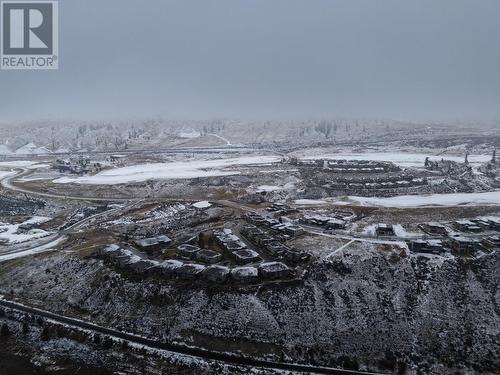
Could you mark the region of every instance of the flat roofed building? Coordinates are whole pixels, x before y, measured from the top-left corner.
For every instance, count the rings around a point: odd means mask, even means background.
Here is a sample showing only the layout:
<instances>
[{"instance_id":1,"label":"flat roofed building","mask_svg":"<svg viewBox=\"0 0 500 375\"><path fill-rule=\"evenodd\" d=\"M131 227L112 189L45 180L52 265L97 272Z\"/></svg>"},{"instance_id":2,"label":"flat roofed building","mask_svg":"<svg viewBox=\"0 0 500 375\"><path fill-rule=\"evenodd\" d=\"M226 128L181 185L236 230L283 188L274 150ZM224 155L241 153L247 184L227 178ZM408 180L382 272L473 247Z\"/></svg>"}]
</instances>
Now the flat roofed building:
<instances>
[{"instance_id":1,"label":"flat roofed building","mask_svg":"<svg viewBox=\"0 0 500 375\"><path fill-rule=\"evenodd\" d=\"M429 222L420 225L421 229L422 229L426 232L432 234L446 235L447 233L446 226L440 223L436 222Z\"/></svg>"},{"instance_id":2,"label":"flat roofed building","mask_svg":"<svg viewBox=\"0 0 500 375\"><path fill-rule=\"evenodd\" d=\"M482 242L486 247L491 248L500 248L500 236L496 235L498 236L491 236L484 239L483 240Z\"/></svg>"},{"instance_id":3,"label":"flat roofed building","mask_svg":"<svg viewBox=\"0 0 500 375\"><path fill-rule=\"evenodd\" d=\"M490 224L490 228L494 230L500 230L500 218L496 217L490 217L487 219Z\"/></svg>"},{"instance_id":4,"label":"flat roofed building","mask_svg":"<svg viewBox=\"0 0 500 375\"><path fill-rule=\"evenodd\" d=\"M471 221L476 225L485 230L489 230L490 228L490 224L487 220L477 219L472 219Z\"/></svg>"},{"instance_id":5,"label":"flat roofed building","mask_svg":"<svg viewBox=\"0 0 500 375\"><path fill-rule=\"evenodd\" d=\"M121 253L121 248L119 245L115 244L111 244L102 248L99 253L100 253L101 256L107 257L111 257L114 255Z\"/></svg>"},{"instance_id":6,"label":"flat roofed building","mask_svg":"<svg viewBox=\"0 0 500 375\"><path fill-rule=\"evenodd\" d=\"M430 253L431 253L437 254L442 252L446 249L444 249L443 241L439 240L415 240L410 242L410 249L415 252Z\"/></svg>"},{"instance_id":7,"label":"flat roofed building","mask_svg":"<svg viewBox=\"0 0 500 375\"><path fill-rule=\"evenodd\" d=\"M231 269L228 267L217 265L213 265L207 267L202 271L201 276L206 280L211 282L222 283L226 282L229 276Z\"/></svg>"},{"instance_id":8,"label":"flat roofed building","mask_svg":"<svg viewBox=\"0 0 500 375\"><path fill-rule=\"evenodd\" d=\"M165 276L170 277L175 275L178 268L182 267L184 263L180 261L171 259L163 262L158 265L158 266L154 268L157 269L162 276Z\"/></svg>"},{"instance_id":9,"label":"flat roofed building","mask_svg":"<svg viewBox=\"0 0 500 375\"><path fill-rule=\"evenodd\" d=\"M346 225L346 223L344 220L335 218L331 218L326 224L326 227L330 229L345 229Z\"/></svg>"},{"instance_id":10,"label":"flat roofed building","mask_svg":"<svg viewBox=\"0 0 500 375\"><path fill-rule=\"evenodd\" d=\"M293 224L286 224L284 229L285 233L286 233L292 236L296 236L301 234L304 233L304 230L301 226Z\"/></svg>"},{"instance_id":11,"label":"flat roofed building","mask_svg":"<svg viewBox=\"0 0 500 375\"><path fill-rule=\"evenodd\" d=\"M200 261L210 264L213 264L218 262L222 260L222 254L218 253L218 252L206 249L202 249L195 254L195 258Z\"/></svg>"},{"instance_id":12,"label":"flat roofed building","mask_svg":"<svg viewBox=\"0 0 500 375\"><path fill-rule=\"evenodd\" d=\"M267 262L259 265L258 270L260 276L264 279L272 280L277 279L284 278L288 278L292 276L292 270L288 266L281 262Z\"/></svg>"},{"instance_id":13,"label":"flat roofed building","mask_svg":"<svg viewBox=\"0 0 500 375\"><path fill-rule=\"evenodd\" d=\"M261 260L260 255L256 252L250 249L242 249L244 250L240 250L232 252L233 259L234 259L236 263L241 264L245 264L259 261Z\"/></svg>"},{"instance_id":14,"label":"flat roofed building","mask_svg":"<svg viewBox=\"0 0 500 375\"><path fill-rule=\"evenodd\" d=\"M157 261L146 259L141 259L137 261L129 264L129 268L134 272L138 274L146 275L146 274L150 273L150 270L159 265L159 262Z\"/></svg>"},{"instance_id":15,"label":"flat roofed building","mask_svg":"<svg viewBox=\"0 0 500 375\"><path fill-rule=\"evenodd\" d=\"M239 283L250 283L255 282L259 280L258 271L258 269L254 267L250 267L246 266L247 267L236 267L232 269L230 274L232 279L236 282Z\"/></svg>"},{"instance_id":16,"label":"flat roofed building","mask_svg":"<svg viewBox=\"0 0 500 375\"><path fill-rule=\"evenodd\" d=\"M393 226L389 224L379 223L381 224L377 224L375 230L377 236L394 236L395 234Z\"/></svg>"},{"instance_id":17,"label":"flat roofed building","mask_svg":"<svg viewBox=\"0 0 500 375\"><path fill-rule=\"evenodd\" d=\"M297 263L306 261L310 256L310 254L306 252L302 251L292 248L287 248L287 250L283 253L282 258L289 262L296 264Z\"/></svg>"},{"instance_id":18,"label":"flat roofed building","mask_svg":"<svg viewBox=\"0 0 500 375\"><path fill-rule=\"evenodd\" d=\"M178 246L177 247L177 252L181 257L191 259L195 258L196 254L201 250L200 247L194 245L188 244L182 244Z\"/></svg>"},{"instance_id":19,"label":"flat roofed building","mask_svg":"<svg viewBox=\"0 0 500 375\"><path fill-rule=\"evenodd\" d=\"M198 275L205 270L206 266L198 264L184 263L182 266L178 267L175 271L176 276L177 276L182 279L189 279L191 280L197 278Z\"/></svg>"},{"instance_id":20,"label":"flat roofed building","mask_svg":"<svg viewBox=\"0 0 500 375\"><path fill-rule=\"evenodd\" d=\"M456 236L458 237L454 237L450 238L450 244L453 250L454 250L459 253L465 253L470 252L476 250L477 246L479 243L479 241L475 239L470 238L461 236Z\"/></svg>"},{"instance_id":21,"label":"flat roofed building","mask_svg":"<svg viewBox=\"0 0 500 375\"><path fill-rule=\"evenodd\" d=\"M238 235L233 234L232 230L227 228L223 228L225 229L215 231L214 236L216 241L222 249L230 252L247 248L246 244L237 236Z\"/></svg>"},{"instance_id":22,"label":"flat roofed building","mask_svg":"<svg viewBox=\"0 0 500 375\"><path fill-rule=\"evenodd\" d=\"M162 248L171 244L171 239L165 235L162 235L154 237L139 239L135 240L134 243L139 249L148 252L153 252L161 250Z\"/></svg>"},{"instance_id":23,"label":"flat roofed building","mask_svg":"<svg viewBox=\"0 0 500 375\"><path fill-rule=\"evenodd\" d=\"M287 246L277 241L272 241L274 242L271 242L266 245L266 249L268 253L274 256L281 256L285 253L291 249Z\"/></svg>"},{"instance_id":24,"label":"flat roofed building","mask_svg":"<svg viewBox=\"0 0 500 375\"><path fill-rule=\"evenodd\" d=\"M469 220L459 220L454 223L454 227L460 231L465 232L478 232L482 231L482 228L475 223Z\"/></svg>"}]
</instances>

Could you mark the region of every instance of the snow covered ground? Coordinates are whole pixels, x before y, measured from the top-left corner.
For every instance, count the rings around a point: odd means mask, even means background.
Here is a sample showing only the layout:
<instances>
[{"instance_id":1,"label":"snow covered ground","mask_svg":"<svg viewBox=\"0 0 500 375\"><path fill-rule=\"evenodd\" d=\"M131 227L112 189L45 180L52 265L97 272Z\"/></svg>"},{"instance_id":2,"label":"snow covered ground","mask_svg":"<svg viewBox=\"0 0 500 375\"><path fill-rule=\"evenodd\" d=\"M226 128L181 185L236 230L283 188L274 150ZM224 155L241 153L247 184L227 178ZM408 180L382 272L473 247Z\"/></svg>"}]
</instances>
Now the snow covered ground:
<instances>
[{"instance_id":1,"label":"snow covered ground","mask_svg":"<svg viewBox=\"0 0 500 375\"><path fill-rule=\"evenodd\" d=\"M261 185L257 187L256 192L269 192L278 191L283 189L283 187L270 185Z\"/></svg>"},{"instance_id":2,"label":"snow covered ground","mask_svg":"<svg viewBox=\"0 0 500 375\"><path fill-rule=\"evenodd\" d=\"M9 171L0 171L0 180L14 173L15 172Z\"/></svg>"},{"instance_id":3,"label":"snow covered ground","mask_svg":"<svg viewBox=\"0 0 500 375\"><path fill-rule=\"evenodd\" d=\"M197 208L206 208L211 207L211 203L210 203L207 201L199 201L201 202L197 202L191 205L194 207Z\"/></svg>"},{"instance_id":4,"label":"snow covered ground","mask_svg":"<svg viewBox=\"0 0 500 375\"><path fill-rule=\"evenodd\" d=\"M201 136L201 133L198 131L192 130L188 130L190 131L183 131L178 134L179 137L181 138L185 138L190 139L197 138Z\"/></svg>"},{"instance_id":5,"label":"snow covered ground","mask_svg":"<svg viewBox=\"0 0 500 375\"><path fill-rule=\"evenodd\" d=\"M426 154L397 152L379 152L357 153L347 153L329 154L318 154L308 155L301 158L305 160L324 159L334 159L357 160L388 161L392 162L402 167L424 167L425 157L429 157L430 160L441 160L442 158L458 162L464 162L464 156L460 156L440 155L438 156ZM491 155L469 155L468 157L469 163L473 166L481 164L491 160Z\"/></svg>"},{"instance_id":6,"label":"snow covered ground","mask_svg":"<svg viewBox=\"0 0 500 375\"><path fill-rule=\"evenodd\" d=\"M49 218L36 216L20 224L10 224L0 223L0 240L6 240L10 244L15 244L24 242L45 237L53 233L40 229L31 229L24 231L19 231L19 227L22 225L39 224L43 223L51 219Z\"/></svg>"},{"instance_id":7,"label":"snow covered ground","mask_svg":"<svg viewBox=\"0 0 500 375\"><path fill-rule=\"evenodd\" d=\"M25 167L29 167L35 165L36 163L37 162L22 160L17 160L15 161L8 161L0 162L0 167L11 168Z\"/></svg>"},{"instance_id":8,"label":"snow covered ground","mask_svg":"<svg viewBox=\"0 0 500 375\"><path fill-rule=\"evenodd\" d=\"M227 147L228 146L232 146L232 144L228 139L223 137L216 134L209 134L225 142L226 142Z\"/></svg>"},{"instance_id":9,"label":"snow covered ground","mask_svg":"<svg viewBox=\"0 0 500 375\"><path fill-rule=\"evenodd\" d=\"M12 153L8 147L4 144L0 144L0 155L11 155Z\"/></svg>"},{"instance_id":10,"label":"snow covered ground","mask_svg":"<svg viewBox=\"0 0 500 375\"><path fill-rule=\"evenodd\" d=\"M294 201L294 203L297 205L318 205L328 203L324 200L305 199L299 199Z\"/></svg>"},{"instance_id":11,"label":"snow covered ground","mask_svg":"<svg viewBox=\"0 0 500 375\"><path fill-rule=\"evenodd\" d=\"M398 224L394 224L393 227L394 232L396 237L402 238L417 237L422 236L422 234L412 232L408 232L402 225ZM376 230L377 224L373 224L366 226L361 233L362 235L369 236L376 236Z\"/></svg>"},{"instance_id":12,"label":"snow covered ground","mask_svg":"<svg viewBox=\"0 0 500 375\"><path fill-rule=\"evenodd\" d=\"M136 182L140 182L157 179L182 179L234 175L241 173L239 171L231 170L221 170L227 167L241 165L264 164L279 162L281 158L277 156L247 156L243 157L226 159L200 160L181 162L157 163L137 165L109 170L103 171L93 176L75 177L66 177L58 178L52 182L57 183L99 184L105 185Z\"/></svg>"},{"instance_id":13,"label":"snow covered ground","mask_svg":"<svg viewBox=\"0 0 500 375\"><path fill-rule=\"evenodd\" d=\"M478 205L489 204L500 205L500 191L492 191L494 192L472 193L457 193L443 194L421 195L405 195L386 198L369 197L349 196L350 203L365 206L399 207L401 208L427 206L446 206L469 205ZM344 200L338 201L333 201L337 204L348 204L349 202Z\"/></svg>"},{"instance_id":14,"label":"snow covered ground","mask_svg":"<svg viewBox=\"0 0 500 375\"><path fill-rule=\"evenodd\" d=\"M38 246L27 250L13 253L9 254L0 255L0 262L23 257L29 256L47 251L49 251L53 248L66 240L66 237L63 236L43 245Z\"/></svg>"}]
</instances>

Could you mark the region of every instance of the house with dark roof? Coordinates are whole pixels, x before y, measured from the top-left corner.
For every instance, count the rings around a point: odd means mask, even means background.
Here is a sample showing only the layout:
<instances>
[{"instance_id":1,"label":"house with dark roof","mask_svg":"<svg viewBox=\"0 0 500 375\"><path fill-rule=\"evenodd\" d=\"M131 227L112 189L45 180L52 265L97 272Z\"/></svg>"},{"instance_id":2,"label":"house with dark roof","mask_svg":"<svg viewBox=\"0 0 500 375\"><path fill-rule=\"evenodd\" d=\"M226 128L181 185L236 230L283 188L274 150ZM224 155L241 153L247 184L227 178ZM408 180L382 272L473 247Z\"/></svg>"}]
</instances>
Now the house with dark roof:
<instances>
[{"instance_id":1,"label":"house with dark roof","mask_svg":"<svg viewBox=\"0 0 500 375\"><path fill-rule=\"evenodd\" d=\"M244 266L240 267L236 267L232 269L231 270L230 277L231 275L232 280L238 283L251 283L255 282L259 280L258 271L258 269L254 267Z\"/></svg>"},{"instance_id":2,"label":"house with dark roof","mask_svg":"<svg viewBox=\"0 0 500 375\"><path fill-rule=\"evenodd\" d=\"M454 227L459 231L464 232L481 232L482 228L476 223L473 222L469 220L458 220L453 223Z\"/></svg>"},{"instance_id":3,"label":"house with dark roof","mask_svg":"<svg viewBox=\"0 0 500 375\"><path fill-rule=\"evenodd\" d=\"M378 224L377 224L375 228L375 232L377 236L394 236L395 234L393 226L391 224L387 224L382 223Z\"/></svg>"},{"instance_id":4,"label":"house with dark roof","mask_svg":"<svg viewBox=\"0 0 500 375\"><path fill-rule=\"evenodd\" d=\"M435 235L446 235L447 231L445 225L442 224L437 222L427 222L429 223L424 223L419 225L420 229L427 233Z\"/></svg>"},{"instance_id":5,"label":"house with dark roof","mask_svg":"<svg viewBox=\"0 0 500 375\"><path fill-rule=\"evenodd\" d=\"M267 262L259 264L258 271L262 279L273 280L278 279L282 279L291 277L293 273L291 269L288 266L281 262Z\"/></svg>"},{"instance_id":6,"label":"house with dark roof","mask_svg":"<svg viewBox=\"0 0 500 375\"><path fill-rule=\"evenodd\" d=\"M154 237L139 239L135 240L134 243L137 248L150 254L152 254L160 251L164 248L168 246L172 243L172 240L168 237L164 235Z\"/></svg>"},{"instance_id":7,"label":"house with dark roof","mask_svg":"<svg viewBox=\"0 0 500 375\"><path fill-rule=\"evenodd\" d=\"M486 247L490 249L492 249L497 248L495 249L500 249L500 236L498 235L494 236L490 236L482 240L482 244Z\"/></svg>"},{"instance_id":8,"label":"house with dark roof","mask_svg":"<svg viewBox=\"0 0 500 375\"><path fill-rule=\"evenodd\" d=\"M261 260L261 258L259 254L253 250L249 249L244 249L240 250L234 251L231 253L235 262L239 264L244 264L256 262Z\"/></svg>"},{"instance_id":9,"label":"house with dark roof","mask_svg":"<svg viewBox=\"0 0 500 375\"><path fill-rule=\"evenodd\" d=\"M212 265L207 267L202 271L202 272L200 276L204 279L210 282L218 283L222 283L226 282L229 276L231 269L228 267L217 265Z\"/></svg>"},{"instance_id":10,"label":"house with dark roof","mask_svg":"<svg viewBox=\"0 0 500 375\"><path fill-rule=\"evenodd\" d=\"M218 262L222 260L222 254L218 253L218 252L206 249L200 249L195 255L195 259L202 262L210 264L213 264Z\"/></svg>"},{"instance_id":11,"label":"house with dark roof","mask_svg":"<svg viewBox=\"0 0 500 375\"><path fill-rule=\"evenodd\" d=\"M162 276L171 277L176 276L176 272L178 268L183 267L184 263L180 261L171 259L163 262L156 266L155 269Z\"/></svg>"},{"instance_id":12,"label":"house with dark roof","mask_svg":"<svg viewBox=\"0 0 500 375\"><path fill-rule=\"evenodd\" d=\"M479 244L479 240L471 238L462 236L457 236L455 237L451 237L450 240L450 245L453 250L460 254L468 254L476 250Z\"/></svg>"},{"instance_id":13,"label":"house with dark roof","mask_svg":"<svg viewBox=\"0 0 500 375\"><path fill-rule=\"evenodd\" d=\"M201 250L201 248L197 246L185 243L178 246L177 247L177 252L179 256L185 258L189 259L193 259L195 258L197 253Z\"/></svg>"},{"instance_id":14,"label":"house with dark roof","mask_svg":"<svg viewBox=\"0 0 500 375\"><path fill-rule=\"evenodd\" d=\"M188 263L185 263L179 267L175 269L175 275L180 278L183 279L192 280L196 279L198 275L204 271L206 267L204 265Z\"/></svg>"}]
</instances>

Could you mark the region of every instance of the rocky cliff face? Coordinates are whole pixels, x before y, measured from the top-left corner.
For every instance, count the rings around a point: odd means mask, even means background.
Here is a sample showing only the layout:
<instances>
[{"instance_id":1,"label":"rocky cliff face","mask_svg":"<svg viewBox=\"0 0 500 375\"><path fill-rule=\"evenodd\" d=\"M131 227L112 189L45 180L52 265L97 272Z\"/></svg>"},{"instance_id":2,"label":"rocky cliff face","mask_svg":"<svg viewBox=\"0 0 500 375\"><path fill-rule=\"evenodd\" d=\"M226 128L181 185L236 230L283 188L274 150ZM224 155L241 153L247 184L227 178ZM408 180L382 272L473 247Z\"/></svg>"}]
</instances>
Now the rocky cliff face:
<instances>
[{"instance_id":1,"label":"rocky cliff face","mask_svg":"<svg viewBox=\"0 0 500 375\"><path fill-rule=\"evenodd\" d=\"M275 284L245 289L207 288L200 285L155 280L139 281L119 274L94 259L80 259L73 255L56 255L5 265L0 273L1 292L51 310L163 339L172 339L224 351L239 350L248 354L322 365L339 365L351 368L366 368L409 373L418 368L424 372L447 373L453 370L483 373L499 371L500 296L499 287L500 254L494 253L478 259L414 257L374 251L361 254L347 252L331 261L312 264L302 282L291 284Z\"/></svg>"}]
</instances>

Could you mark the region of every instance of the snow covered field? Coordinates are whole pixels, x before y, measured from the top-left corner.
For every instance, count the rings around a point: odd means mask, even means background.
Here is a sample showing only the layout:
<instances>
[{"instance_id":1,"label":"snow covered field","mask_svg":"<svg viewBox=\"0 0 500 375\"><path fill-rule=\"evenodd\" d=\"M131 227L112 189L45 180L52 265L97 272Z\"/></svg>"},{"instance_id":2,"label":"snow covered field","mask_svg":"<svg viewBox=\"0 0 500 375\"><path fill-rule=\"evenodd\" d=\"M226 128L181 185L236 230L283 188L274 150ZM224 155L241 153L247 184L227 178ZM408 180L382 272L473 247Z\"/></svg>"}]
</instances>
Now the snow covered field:
<instances>
[{"instance_id":1,"label":"snow covered field","mask_svg":"<svg viewBox=\"0 0 500 375\"><path fill-rule=\"evenodd\" d=\"M0 171L0 180L7 176L11 175L14 172L8 171Z\"/></svg>"},{"instance_id":2,"label":"snow covered field","mask_svg":"<svg viewBox=\"0 0 500 375\"><path fill-rule=\"evenodd\" d=\"M319 205L327 203L325 200L304 199L299 199L294 201L294 203L297 205Z\"/></svg>"},{"instance_id":3,"label":"snow covered field","mask_svg":"<svg viewBox=\"0 0 500 375\"><path fill-rule=\"evenodd\" d=\"M38 246L34 248L23 251L13 253L9 254L0 255L0 262L23 257L29 256L47 251L52 250L52 248L58 245L66 240L66 237L61 237L43 245Z\"/></svg>"},{"instance_id":4,"label":"snow covered field","mask_svg":"<svg viewBox=\"0 0 500 375\"><path fill-rule=\"evenodd\" d=\"M457 193L443 194L421 195L407 195L384 198L369 197L349 196L349 200L364 206L375 206L403 208L411 207L432 206L446 206L469 205L481 205L485 204L492 205L500 205L500 191L492 191L494 192L472 193ZM335 203L344 204L349 204L345 201L335 201Z\"/></svg>"},{"instance_id":5,"label":"snow covered field","mask_svg":"<svg viewBox=\"0 0 500 375\"><path fill-rule=\"evenodd\" d=\"M17 160L15 161L8 161L0 162L0 167L11 168L28 167L36 165L36 162L23 160Z\"/></svg>"},{"instance_id":6,"label":"snow covered field","mask_svg":"<svg viewBox=\"0 0 500 375\"><path fill-rule=\"evenodd\" d=\"M256 192L260 193L261 192L269 192L278 191L283 189L283 187L271 185L261 185L257 187Z\"/></svg>"},{"instance_id":7,"label":"snow covered field","mask_svg":"<svg viewBox=\"0 0 500 375\"><path fill-rule=\"evenodd\" d=\"M324 159L334 159L357 160L388 161L392 162L402 167L424 167L425 157L429 157L430 160L441 160L442 158L458 162L464 162L464 156L458 156L442 155L438 156L426 154L397 152L379 152L357 153L348 153L328 154L320 154L308 155L301 158L305 160ZM480 164L491 160L491 155L468 155L469 164L473 165Z\"/></svg>"},{"instance_id":8,"label":"snow covered field","mask_svg":"<svg viewBox=\"0 0 500 375\"><path fill-rule=\"evenodd\" d=\"M52 182L57 183L100 184L104 185L136 182L140 182L157 179L187 179L192 178L221 176L236 175L242 172L231 170L221 170L227 167L240 165L265 164L278 162L282 159L277 156L249 156L243 157L226 159L200 160L181 162L157 163L138 165L108 170L99 173L93 176L75 177L66 177L58 178Z\"/></svg>"},{"instance_id":9,"label":"snow covered field","mask_svg":"<svg viewBox=\"0 0 500 375\"><path fill-rule=\"evenodd\" d=\"M8 244L15 244L24 242L45 237L52 233L41 229L30 229L26 231L19 231L19 227L22 225L40 224L50 220L50 218L44 217L34 217L20 224L10 224L0 223L0 240L8 241Z\"/></svg>"},{"instance_id":10,"label":"snow covered field","mask_svg":"<svg viewBox=\"0 0 500 375\"><path fill-rule=\"evenodd\" d=\"M197 138L201 136L201 133L198 131L190 130L188 131L183 131L178 134L179 137L182 138L192 139L193 138Z\"/></svg>"}]
</instances>

